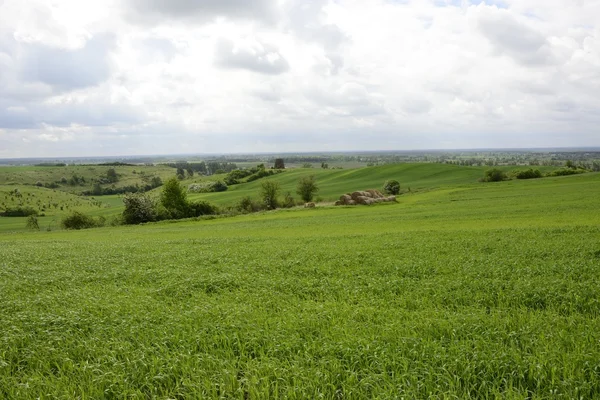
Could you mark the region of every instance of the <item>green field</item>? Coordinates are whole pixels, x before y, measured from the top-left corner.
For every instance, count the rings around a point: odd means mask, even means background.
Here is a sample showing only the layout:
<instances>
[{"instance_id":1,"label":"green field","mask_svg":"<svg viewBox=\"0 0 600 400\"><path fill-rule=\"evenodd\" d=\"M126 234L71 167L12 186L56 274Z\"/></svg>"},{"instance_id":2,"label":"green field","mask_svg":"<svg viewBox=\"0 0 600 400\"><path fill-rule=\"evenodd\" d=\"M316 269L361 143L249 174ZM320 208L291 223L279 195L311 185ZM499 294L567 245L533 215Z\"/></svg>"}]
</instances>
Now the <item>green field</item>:
<instances>
[{"instance_id":1,"label":"green field","mask_svg":"<svg viewBox=\"0 0 600 400\"><path fill-rule=\"evenodd\" d=\"M143 185L150 177L157 176L165 180L176 174L175 169L164 165L152 166L146 166L142 165L136 166L79 165L57 167L51 166L44 167L36 166L20 166L0 167L0 185L9 185L14 186L58 183L58 190L78 194L86 190L90 190L94 181L101 177L106 176L108 169L114 169L118 175L118 181L113 184L104 184L103 187L112 186L117 188L134 185ZM82 182L75 185L61 183L61 179L67 181L75 175L84 178Z\"/></svg>"},{"instance_id":2,"label":"green field","mask_svg":"<svg viewBox=\"0 0 600 400\"><path fill-rule=\"evenodd\" d=\"M586 399L600 396L600 174L476 184L484 169L462 167L435 169L430 167L409 165L365 168L358 170L314 170L323 189L319 195L330 201L346 191L380 185L384 179L395 178L413 191L400 196L398 204L282 210L225 218L72 231L0 233L0 398L159 398L237 398L241 399L294 398L357 399L428 398ZM223 193L225 203L257 190L257 182ZM296 170L275 176L288 188L306 171ZM217 202L217 194L203 195Z\"/></svg>"},{"instance_id":3,"label":"green field","mask_svg":"<svg viewBox=\"0 0 600 400\"><path fill-rule=\"evenodd\" d=\"M320 188L316 196L327 202L333 202L346 192L369 189L381 189L385 180L393 179L400 180L403 191L430 189L442 186L473 184L483 176L485 168L479 167L462 167L451 165L425 164L400 164L352 169L327 169L313 168L307 169L301 168L287 170L283 173L267 178L280 183L282 193L289 192L297 198L296 189L298 179L305 176L314 175ZM190 199L200 199L223 205L234 204L245 196L258 197L262 179L253 182L230 186L226 193L207 193L190 195Z\"/></svg>"}]
</instances>

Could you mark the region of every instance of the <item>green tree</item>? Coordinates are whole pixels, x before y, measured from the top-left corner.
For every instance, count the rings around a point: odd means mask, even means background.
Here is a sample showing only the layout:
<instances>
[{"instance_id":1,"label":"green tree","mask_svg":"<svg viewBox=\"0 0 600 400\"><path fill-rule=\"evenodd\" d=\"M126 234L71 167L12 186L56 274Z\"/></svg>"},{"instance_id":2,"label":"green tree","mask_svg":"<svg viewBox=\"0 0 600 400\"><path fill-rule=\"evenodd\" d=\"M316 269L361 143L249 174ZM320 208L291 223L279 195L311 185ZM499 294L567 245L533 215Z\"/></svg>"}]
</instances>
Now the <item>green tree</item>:
<instances>
[{"instance_id":1,"label":"green tree","mask_svg":"<svg viewBox=\"0 0 600 400\"><path fill-rule=\"evenodd\" d=\"M176 219L179 218L184 218L188 213L188 208L187 195L184 189L181 185L177 177L173 177L166 181L160 196L160 203L166 210L170 218Z\"/></svg>"},{"instance_id":2,"label":"green tree","mask_svg":"<svg viewBox=\"0 0 600 400\"><path fill-rule=\"evenodd\" d=\"M494 169L490 169L486 171L485 170L485 175L483 180L486 182L495 182L502 181L507 179L507 177L506 173L499 169L495 168Z\"/></svg>"},{"instance_id":3,"label":"green tree","mask_svg":"<svg viewBox=\"0 0 600 400\"><path fill-rule=\"evenodd\" d=\"M154 221L157 219L156 205L149 196L145 194L137 194L127 194L123 197L123 201L125 208L122 213L123 221L126 224L137 224Z\"/></svg>"},{"instance_id":4,"label":"green tree","mask_svg":"<svg viewBox=\"0 0 600 400\"><path fill-rule=\"evenodd\" d=\"M388 180L384 182L384 184L383 188L385 193L393 195L398 195L400 191L400 183L396 180Z\"/></svg>"},{"instance_id":5,"label":"green tree","mask_svg":"<svg viewBox=\"0 0 600 400\"><path fill-rule=\"evenodd\" d=\"M109 183L114 183L118 181L118 176L115 169L113 168L107 169L106 176Z\"/></svg>"},{"instance_id":6,"label":"green tree","mask_svg":"<svg viewBox=\"0 0 600 400\"><path fill-rule=\"evenodd\" d=\"M103 190L100 183L97 182L93 184L92 191L92 195L96 196L101 195L102 195L103 191Z\"/></svg>"},{"instance_id":7,"label":"green tree","mask_svg":"<svg viewBox=\"0 0 600 400\"><path fill-rule=\"evenodd\" d=\"M31 215L27 218L26 227L29 229L34 230L38 230L40 229L38 221L38 219L35 215Z\"/></svg>"},{"instance_id":8,"label":"green tree","mask_svg":"<svg viewBox=\"0 0 600 400\"><path fill-rule=\"evenodd\" d=\"M280 190L280 186L278 182L273 181L269 180L266 180L261 183L260 197L267 208L268 209L274 209L278 207L277 197Z\"/></svg>"},{"instance_id":9,"label":"green tree","mask_svg":"<svg viewBox=\"0 0 600 400\"><path fill-rule=\"evenodd\" d=\"M151 179L150 183L153 188L155 188L160 186L163 184L162 180L159 176L155 176Z\"/></svg>"},{"instance_id":10,"label":"green tree","mask_svg":"<svg viewBox=\"0 0 600 400\"><path fill-rule=\"evenodd\" d=\"M98 222L92 217L77 211L74 211L69 215L65 217L61 221L61 225L66 229L83 229L92 228L98 226Z\"/></svg>"},{"instance_id":11,"label":"green tree","mask_svg":"<svg viewBox=\"0 0 600 400\"><path fill-rule=\"evenodd\" d=\"M312 176L306 176L299 179L297 186L297 193L302 199L306 203L311 202L314 196L319 190L315 177L311 175Z\"/></svg>"}]
</instances>

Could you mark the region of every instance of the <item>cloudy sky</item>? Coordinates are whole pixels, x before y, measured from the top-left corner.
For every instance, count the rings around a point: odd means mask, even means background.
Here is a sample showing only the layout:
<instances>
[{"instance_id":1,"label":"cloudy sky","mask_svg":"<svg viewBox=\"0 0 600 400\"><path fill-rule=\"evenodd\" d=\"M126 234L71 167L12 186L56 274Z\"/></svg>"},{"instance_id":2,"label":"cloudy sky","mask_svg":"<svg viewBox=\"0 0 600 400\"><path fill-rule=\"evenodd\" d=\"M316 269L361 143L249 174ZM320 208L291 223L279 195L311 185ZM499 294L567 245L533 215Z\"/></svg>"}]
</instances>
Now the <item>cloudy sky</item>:
<instances>
[{"instance_id":1,"label":"cloudy sky","mask_svg":"<svg viewBox=\"0 0 600 400\"><path fill-rule=\"evenodd\" d=\"M96 0L0 0L0 158L15 157L305 151L600 146L600 0Z\"/></svg>"}]
</instances>

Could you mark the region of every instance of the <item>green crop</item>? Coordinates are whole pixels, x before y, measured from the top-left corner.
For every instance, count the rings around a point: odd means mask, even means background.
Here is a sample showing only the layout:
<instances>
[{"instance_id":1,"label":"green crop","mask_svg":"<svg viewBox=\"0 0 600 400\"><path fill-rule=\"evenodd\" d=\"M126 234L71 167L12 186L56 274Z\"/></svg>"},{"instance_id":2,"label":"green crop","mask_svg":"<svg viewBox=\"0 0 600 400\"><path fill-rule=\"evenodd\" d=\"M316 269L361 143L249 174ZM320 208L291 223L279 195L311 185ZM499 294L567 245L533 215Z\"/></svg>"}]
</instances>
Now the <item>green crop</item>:
<instances>
[{"instance_id":1,"label":"green crop","mask_svg":"<svg viewBox=\"0 0 600 400\"><path fill-rule=\"evenodd\" d=\"M431 398L584 399L600 397L600 215L597 211L600 197L600 174L444 187L400 196L398 204L271 211L228 218L82 230L0 234L0 398L253 398L305 398L348 399Z\"/></svg>"}]
</instances>

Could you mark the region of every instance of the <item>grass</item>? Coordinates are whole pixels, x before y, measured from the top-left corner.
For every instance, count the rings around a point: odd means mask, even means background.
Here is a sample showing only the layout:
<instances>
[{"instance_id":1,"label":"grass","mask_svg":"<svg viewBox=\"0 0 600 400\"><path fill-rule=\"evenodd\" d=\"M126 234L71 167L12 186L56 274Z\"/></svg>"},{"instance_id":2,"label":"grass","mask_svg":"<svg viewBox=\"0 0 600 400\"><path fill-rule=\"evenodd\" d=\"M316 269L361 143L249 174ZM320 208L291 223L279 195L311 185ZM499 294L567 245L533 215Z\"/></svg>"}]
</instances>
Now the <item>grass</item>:
<instances>
[{"instance_id":1,"label":"grass","mask_svg":"<svg viewBox=\"0 0 600 400\"><path fill-rule=\"evenodd\" d=\"M104 177L109 169L114 168L120 179L114 183L115 188L138 185L142 186L149 181L150 177L157 176L165 180L175 175L175 169L167 166L146 166L142 165L132 166L73 165L71 166L56 167L22 166L0 167L0 185L34 185L39 182L43 184L59 183L59 187L56 190L77 194L92 189L93 182L98 179ZM85 178L85 183L78 185L71 185L60 183L62 178L68 180L74 175ZM102 187L109 187L114 184L103 184Z\"/></svg>"},{"instance_id":2,"label":"grass","mask_svg":"<svg viewBox=\"0 0 600 400\"><path fill-rule=\"evenodd\" d=\"M389 179L395 179L399 181L403 190L416 190L431 189L442 186L472 184L482 177L485 169L480 167L461 167L450 165L426 163L422 164L396 164L355 169L336 169L306 168L292 169L265 179L270 179L279 183L281 187L281 195L289 192L298 199L296 188L298 180L303 176L314 175L320 188L317 197L329 202L337 200L344 193L358 190L375 189L381 189L385 181ZM230 186L227 192L221 193L190 194L191 199L202 199L221 205L232 205L247 196L257 199L262 179L254 182Z\"/></svg>"},{"instance_id":3,"label":"grass","mask_svg":"<svg viewBox=\"0 0 600 400\"><path fill-rule=\"evenodd\" d=\"M221 219L86 230L0 234L0 398L349 398L498 398L519 399L594 398L600 396L600 215L596 212L600 190L600 174L537 180L450 186L401 196L399 204L371 206L285 210Z\"/></svg>"}]
</instances>

